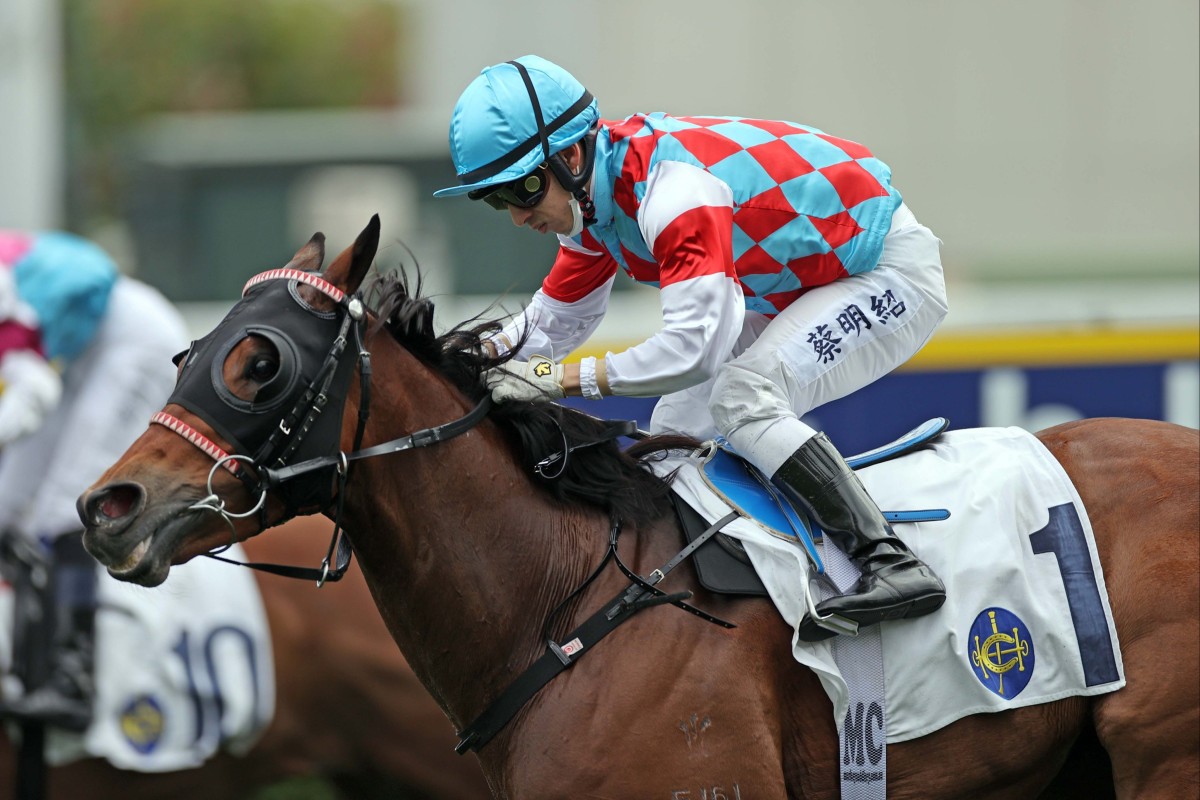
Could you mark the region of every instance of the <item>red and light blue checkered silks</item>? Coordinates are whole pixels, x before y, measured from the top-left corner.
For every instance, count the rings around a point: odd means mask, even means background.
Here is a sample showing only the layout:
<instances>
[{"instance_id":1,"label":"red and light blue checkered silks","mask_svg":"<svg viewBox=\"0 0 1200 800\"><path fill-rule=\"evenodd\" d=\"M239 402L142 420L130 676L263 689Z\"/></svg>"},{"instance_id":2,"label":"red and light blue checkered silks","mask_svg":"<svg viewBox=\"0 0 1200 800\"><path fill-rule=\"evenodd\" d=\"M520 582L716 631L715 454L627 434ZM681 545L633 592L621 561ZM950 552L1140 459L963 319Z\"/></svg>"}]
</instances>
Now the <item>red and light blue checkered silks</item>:
<instances>
[{"instance_id":1,"label":"red and light blue checkered silks","mask_svg":"<svg viewBox=\"0 0 1200 800\"><path fill-rule=\"evenodd\" d=\"M658 113L632 116L621 122L603 121L601 135L607 145L598 147L596 187L597 206L611 213L583 234L582 246L593 249L600 245L636 280L654 284L659 268L638 227L637 216L643 201L650 172L663 161L682 162L702 169L727 184L732 193L732 259L750 310L774 316L807 289L875 268L894 212L901 202L900 193L890 186L891 169L861 145L797 123L726 117L673 117Z\"/></svg>"}]
</instances>

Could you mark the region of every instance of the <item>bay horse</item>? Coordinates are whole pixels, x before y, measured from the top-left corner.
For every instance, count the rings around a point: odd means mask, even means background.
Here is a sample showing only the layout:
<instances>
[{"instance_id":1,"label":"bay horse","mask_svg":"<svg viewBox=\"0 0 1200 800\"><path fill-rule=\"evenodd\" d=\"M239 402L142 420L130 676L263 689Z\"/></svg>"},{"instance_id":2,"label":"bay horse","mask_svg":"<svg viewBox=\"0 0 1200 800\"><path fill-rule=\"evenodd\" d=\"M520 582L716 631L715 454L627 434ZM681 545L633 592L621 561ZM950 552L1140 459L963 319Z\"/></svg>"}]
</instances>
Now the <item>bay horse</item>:
<instances>
[{"instance_id":1,"label":"bay horse","mask_svg":"<svg viewBox=\"0 0 1200 800\"><path fill-rule=\"evenodd\" d=\"M322 513L341 519L390 633L421 680L460 732L559 639L631 585L606 557L619 532L620 557L630 571L646 576L672 558L684 543L664 482L638 459L679 441L652 439L624 450L601 434L602 422L552 403L488 405L480 374L497 363L479 342L496 324L472 321L435 336L430 303L401 276L377 282L367 314L357 293L379 246L379 218L322 272L323 237L318 234L284 268L252 278L244 298L209 338L196 343L162 417L78 500L87 549L117 578L149 586L162 582L170 568L229 540L250 537L291 513ZM1200 432L1156 421L1101 419L1062 424L1037 434L1072 478L1091 516L1120 642L1128 685L1113 693L967 717L924 737L888 747L887 791L890 798L1185 797L1200 786L1200 696L1195 665L1200 643L1197 528ZM495 798L794 799L839 797L839 747L830 703L817 678L791 655L792 631L767 599L736 599L706 592L685 560L662 585L737 626L723 629L663 604L636 614L542 688L477 752ZM320 427L314 395L335 422L328 452L272 460L298 428ZM287 479L318 476L303 492L287 494ZM270 403L280 408L276 414L230 414ZM284 384L299 386L281 406L277 396ZM225 396L217 412L196 398ZM323 365L296 378L297 363Z\"/></svg>"},{"instance_id":2,"label":"bay horse","mask_svg":"<svg viewBox=\"0 0 1200 800\"><path fill-rule=\"evenodd\" d=\"M251 797L268 787L297 778L312 778L348 800L475 800L488 792L478 765L459 758L444 742L453 729L392 642L360 573L347 574L343 581L323 587L266 573L255 573L270 629L275 664L276 696L274 717L253 748L242 757L222 751L195 769L151 774L121 769L95 757L47 769L46 800L125 800L173 800ZM275 534L245 543L245 552L250 561L292 564L323 553L332 525L320 517L299 517L279 527ZM0 767L0 800L13 798L12 767ZM0 764L13 765L14 749L0 727Z\"/></svg>"}]
</instances>

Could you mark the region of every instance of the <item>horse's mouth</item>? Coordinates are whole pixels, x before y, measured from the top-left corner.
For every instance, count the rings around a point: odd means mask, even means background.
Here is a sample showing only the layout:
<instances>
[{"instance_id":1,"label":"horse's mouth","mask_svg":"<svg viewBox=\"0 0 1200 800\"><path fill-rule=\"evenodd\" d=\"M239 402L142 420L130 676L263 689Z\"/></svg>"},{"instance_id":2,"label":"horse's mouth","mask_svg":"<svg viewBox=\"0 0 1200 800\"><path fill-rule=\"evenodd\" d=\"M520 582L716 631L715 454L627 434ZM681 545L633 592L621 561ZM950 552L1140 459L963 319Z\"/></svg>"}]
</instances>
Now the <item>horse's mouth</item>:
<instances>
[{"instance_id":1,"label":"horse's mouth","mask_svg":"<svg viewBox=\"0 0 1200 800\"><path fill-rule=\"evenodd\" d=\"M92 555L107 568L108 573L115 579L150 587L156 586L164 582L168 576L173 558L182 540L189 536L195 523L195 514L187 512L186 508L170 513L165 513L138 526L145 534L123 555L116 552L112 542L98 542L98 537L85 536L85 544Z\"/></svg>"},{"instance_id":2,"label":"horse's mouth","mask_svg":"<svg viewBox=\"0 0 1200 800\"><path fill-rule=\"evenodd\" d=\"M171 564L156 553L162 548L154 546L158 543L158 537L152 533L139 540L124 556L114 556L111 547L97 547L85 538L85 545L96 560L105 566L110 576L118 580L148 586L157 586L166 579Z\"/></svg>"},{"instance_id":3,"label":"horse's mouth","mask_svg":"<svg viewBox=\"0 0 1200 800\"><path fill-rule=\"evenodd\" d=\"M123 574L130 573L138 567L144 557L149 550L154 537L152 533L152 535L140 541L123 561L108 567L110 574L114 577L120 578Z\"/></svg>"}]
</instances>

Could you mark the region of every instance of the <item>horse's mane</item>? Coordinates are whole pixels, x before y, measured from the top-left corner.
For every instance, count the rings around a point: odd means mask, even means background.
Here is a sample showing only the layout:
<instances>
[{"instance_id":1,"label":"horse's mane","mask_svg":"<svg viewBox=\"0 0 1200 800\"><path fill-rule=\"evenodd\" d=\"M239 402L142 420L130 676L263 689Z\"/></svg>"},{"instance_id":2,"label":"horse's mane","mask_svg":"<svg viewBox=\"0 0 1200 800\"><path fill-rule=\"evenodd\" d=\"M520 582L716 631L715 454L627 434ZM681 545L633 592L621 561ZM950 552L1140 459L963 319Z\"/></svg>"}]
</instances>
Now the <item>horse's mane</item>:
<instances>
[{"instance_id":1,"label":"horse's mane","mask_svg":"<svg viewBox=\"0 0 1200 800\"><path fill-rule=\"evenodd\" d=\"M559 501L602 508L635 525L661 516L669 508L669 481L652 473L646 463L676 450L695 448L699 443L688 436L651 436L624 450L612 439L575 450L569 456L561 475L544 479L534 470L539 461L562 451L564 439L572 446L602 438L608 428L603 421L547 400L543 402L510 402L494 406L488 416L506 432L521 462L536 484ZM434 305L431 299L421 297L421 276L418 270L412 287L405 270L377 277L367 295L381 325L414 356L447 378L472 401L480 401L486 393L482 374L511 358L513 354L493 358L482 343L485 337L502 329L501 321L483 319L491 308L437 336L433 325ZM557 462L544 470L552 476L558 470Z\"/></svg>"}]
</instances>

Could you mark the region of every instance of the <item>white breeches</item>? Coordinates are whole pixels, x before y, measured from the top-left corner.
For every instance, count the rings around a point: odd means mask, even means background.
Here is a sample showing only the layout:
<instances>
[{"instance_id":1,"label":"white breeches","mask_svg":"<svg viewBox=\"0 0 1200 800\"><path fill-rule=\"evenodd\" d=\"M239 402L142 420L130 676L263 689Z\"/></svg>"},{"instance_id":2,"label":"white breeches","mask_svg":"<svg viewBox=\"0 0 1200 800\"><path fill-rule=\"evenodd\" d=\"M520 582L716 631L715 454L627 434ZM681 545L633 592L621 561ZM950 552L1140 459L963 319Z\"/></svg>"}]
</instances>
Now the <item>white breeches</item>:
<instances>
[{"instance_id":1,"label":"white breeches","mask_svg":"<svg viewBox=\"0 0 1200 800\"><path fill-rule=\"evenodd\" d=\"M895 213L878 266L870 272L845 278L807 292L772 320L750 313L732 359L724 364L710 382L662 398L651 417L653 431L675 430L703 438L723 435L736 450L768 475L774 474L786 459L816 432L800 420L801 415L870 384L908 360L927 342L948 312L938 240L903 204Z\"/></svg>"},{"instance_id":2,"label":"white breeches","mask_svg":"<svg viewBox=\"0 0 1200 800\"><path fill-rule=\"evenodd\" d=\"M188 337L182 317L156 290L129 278L120 278L114 288L102 323L89 347L64 371L62 400L37 431L8 445L0 453L0 529L9 528L28 536L50 538L82 528L75 509L75 498L105 472L146 428L150 416L162 407L174 386L176 370L169 359L187 346Z\"/></svg>"}]
</instances>

